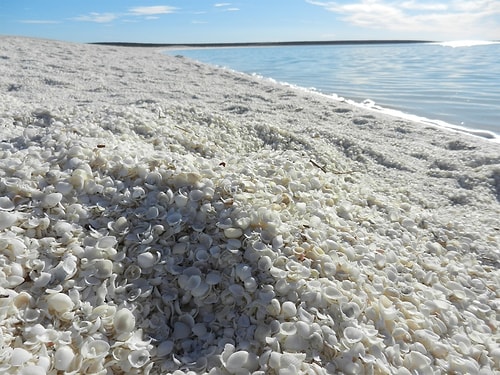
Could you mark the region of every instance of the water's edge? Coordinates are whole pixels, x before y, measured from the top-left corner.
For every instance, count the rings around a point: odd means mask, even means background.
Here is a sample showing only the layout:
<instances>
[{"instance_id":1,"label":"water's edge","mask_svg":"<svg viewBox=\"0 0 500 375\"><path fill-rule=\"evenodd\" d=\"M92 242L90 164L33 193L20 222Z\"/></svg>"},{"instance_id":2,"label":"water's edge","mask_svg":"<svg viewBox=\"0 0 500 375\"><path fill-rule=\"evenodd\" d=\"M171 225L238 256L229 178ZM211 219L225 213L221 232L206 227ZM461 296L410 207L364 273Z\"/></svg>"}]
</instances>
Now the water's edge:
<instances>
[{"instance_id":1,"label":"water's edge","mask_svg":"<svg viewBox=\"0 0 500 375\"><path fill-rule=\"evenodd\" d=\"M455 131L500 142L500 133L487 129L481 128L481 126L475 127L470 127L466 125L462 125L420 114L410 113L401 108L402 106L392 108L386 105L380 105L369 99L363 100L358 100L351 98L346 98L336 93L326 92L320 88L308 87L298 84L280 80L268 74L264 75L252 72L249 70L233 69L230 63L225 65L194 56L190 54L193 51L201 51L200 48L170 48L162 53L170 55L179 55L221 68L237 71L241 73L255 76L261 79L270 80L278 83L323 95L337 101L342 101L366 109L413 121L415 122L447 129L448 130ZM460 43L430 43L432 44L450 47L456 47L474 45L473 41L464 41ZM487 42L489 44L496 44L496 42ZM482 46L485 42L477 43ZM392 94L397 95L397 93Z\"/></svg>"}]
</instances>

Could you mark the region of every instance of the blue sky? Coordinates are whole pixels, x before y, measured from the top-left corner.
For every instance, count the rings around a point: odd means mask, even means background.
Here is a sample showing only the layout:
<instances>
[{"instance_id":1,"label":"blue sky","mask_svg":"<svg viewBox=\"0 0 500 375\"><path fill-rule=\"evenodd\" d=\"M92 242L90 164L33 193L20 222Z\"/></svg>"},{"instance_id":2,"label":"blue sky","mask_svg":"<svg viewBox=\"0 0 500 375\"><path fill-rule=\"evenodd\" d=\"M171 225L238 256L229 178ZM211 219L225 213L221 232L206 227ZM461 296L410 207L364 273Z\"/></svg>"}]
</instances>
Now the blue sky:
<instances>
[{"instance_id":1,"label":"blue sky","mask_svg":"<svg viewBox=\"0 0 500 375\"><path fill-rule=\"evenodd\" d=\"M489 40L500 40L500 0L349 0L339 1L293 0L246 0L222 2L199 0L40 0L0 0L0 34L32 36L79 42L118 41L158 43L188 43L327 40L392 39L456 40L472 39Z\"/></svg>"}]
</instances>

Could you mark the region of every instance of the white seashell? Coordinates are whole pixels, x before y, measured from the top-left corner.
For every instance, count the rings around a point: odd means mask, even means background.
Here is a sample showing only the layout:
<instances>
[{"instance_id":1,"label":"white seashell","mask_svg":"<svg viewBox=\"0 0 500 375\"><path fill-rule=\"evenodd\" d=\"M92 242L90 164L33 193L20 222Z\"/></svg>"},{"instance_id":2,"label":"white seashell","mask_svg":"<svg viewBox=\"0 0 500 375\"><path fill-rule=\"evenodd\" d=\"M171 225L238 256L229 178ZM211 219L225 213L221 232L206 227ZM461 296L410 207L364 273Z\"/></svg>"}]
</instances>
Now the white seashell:
<instances>
[{"instance_id":1,"label":"white seashell","mask_svg":"<svg viewBox=\"0 0 500 375\"><path fill-rule=\"evenodd\" d=\"M37 322L41 315L41 311L39 309L35 309L27 308L24 313L23 320L24 321L30 323L32 323Z\"/></svg>"},{"instance_id":2,"label":"white seashell","mask_svg":"<svg viewBox=\"0 0 500 375\"><path fill-rule=\"evenodd\" d=\"M11 358L10 362L12 366L20 366L32 358L32 354L28 351L22 348L14 348L12 351Z\"/></svg>"},{"instance_id":3,"label":"white seashell","mask_svg":"<svg viewBox=\"0 0 500 375\"><path fill-rule=\"evenodd\" d=\"M311 330L315 328L311 325L303 321L297 321L296 324L297 334L304 338L309 338L311 334Z\"/></svg>"},{"instance_id":4,"label":"white seashell","mask_svg":"<svg viewBox=\"0 0 500 375\"><path fill-rule=\"evenodd\" d=\"M242 242L240 240L236 239L228 239L227 244L227 249L233 252L237 252L242 246Z\"/></svg>"},{"instance_id":5,"label":"white seashell","mask_svg":"<svg viewBox=\"0 0 500 375\"><path fill-rule=\"evenodd\" d=\"M105 279L111 276L113 269L113 262L108 259L99 259L94 262L93 265L95 269L95 271L94 276L100 279Z\"/></svg>"},{"instance_id":6,"label":"white seashell","mask_svg":"<svg viewBox=\"0 0 500 375\"><path fill-rule=\"evenodd\" d=\"M128 226L128 221L126 217L121 216L115 221L110 223L109 225L110 229L111 229L117 232L122 232L126 230Z\"/></svg>"},{"instance_id":7,"label":"white seashell","mask_svg":"<svg viewBox=\"0 0 500 375\"><path fill-rule=\"evenodd\" d=\"M124 273L124 277L129 281L133 281L139 279L141 275L142 271L140 267L138 265L132 264L129 266L128 266Z\"/></svg>"},{"instance_id":8,"label":"white seashell","mask_svg":"<svg viewBox=\"0 0 500 375\"><path fill-rule=\"evenodd\" d=\"M256 370L259 366L258 357L254 353L250 353L246 351L240 350L242 351L237 351L231 354L227 359L225 366L226 369L229 373L234 374L240 373L242 369L252 372Z\"/></svg>"},{"instance_id":9,"label":"white seashell","mask_svg":"<svg viewBox=\"0 0 500 375\"><path fill-rule=\"evenodd\" d=\"M21 284L25 281L25 278L21 276L13 275L11 275L6 278L8 287L11 288L13 288L20 285Z\"/></svg>"},{"instance_id":10,"label":"white seashell","mask_svg":"<svg viewBox=\"0 0 500 375\"><path fill-rule=\"evenodd\" d=\"M18 375L46 375L46 370L44 367L35 365L28 365L19 370Z\"/></svg>"},{"instance_id":11,"label":"white seashell","mask_svg":"<svg viewBox=\"0 0 500 375\"><path fill-rule=\"evenodd\" d=\"M80 351L81 355L86 359L94 359L103 358L109 353L110 345L106 341L102 340L87 339L83 344Z\"/></svg>"},{"instance_id":12,"label":"white seashell","mask_svg":"<svg viewBox=\"0 0 500 375\"><path fill-rule=\"evenodd\" d=\"M228 228L224 229L224 235L227 237L225 238L234 239L241 237L243 233L243 232L240 228L236 228L230 227L232 228Z\"/></svg>"},{"instance_id":13,"label":"white seashell","mask_svg":"<svg viewBox=\"0 0 500 375\"><path fill-rule=\"evenodd\" d=\"M60 181L55 184L55 186L56 190L63 195L67 195L71 193L73 189L73 185L65 181Z\"/></svg>"},{"instance_id":14,"label":"white seashell","mask_svg":"<svg viewBox=\"0 0 500 375\"><path fill-rule=\"evenodd\" d=\"M63 196L61 193L55 192L57 193L51 193L44 196L41 201L41 206L44 208L52 208L56 206L61 202Z\"/></svg>"},{"instance_id":15,"label":"white seashell","mask_svg":"<svg viewBox=\"0 0 500 375\"><path fill-rule=\"evenodd\" d=\"M52 310L58 313L64 313L70 311L74 308L74 303L68 295L61 293L57 293L50 295L47 299L49 310Z\"/></svg>"},{"instance_id":16,"label":"white seashell","mask_svg":"<svg viewBox=\"0 0 500 375\"><path fill-rule=\"evenodd\" d=\"M285 301L281 306L281 312L285 319L286 318L290 318L296 316L297 310L297 309L294 302L289 301Z\"/></svg>"},{"instance_id":17,"label":"white seashell","mask_svg":"<svg viewBox=\"0 0 500 375\"><path fill-rule=\"evenodd\" d=\"M9 211L13 210L15 207L14 203L13 203L9 197L3 196L5 197L0 197L0 210Z\"/></svg>"},{"instance_id":18,"label":"white seashell","mask_svg":"<svg viewBox=\"0 0 500 375\"><path fill-rule=\"evenodd\" d=\"M296 374L300 372L301 365L306 358L306 354L300 353L285 353L280 355L279 362L279 367L285 369L285 374ZM282 373L280 369L280 374Z\"/></svg>"},{"instance_id":19,"label":"white seashell","mask_svg":"<svg viewBox=\"0 0 500 375\"><path fill-rule=\"evenodd\" d=\"M241 285L237 284L231 284L228 289L231 293L232 294L236 297L241 297L245 294L245 290L244 289Z\"/></svg>"},{"instance_id":20,"label":"white seashell","mask_svg":"<svg viewBox=\"0 0 500 375\"><path fill-rule=\"evenodd\" d=\"M116 332L120 334L123 333L127 333L131 332L135 325L135 318L131 311L125 308L121 308L123 309L118 310L114 316L113 321L114 328Z\"/></svg>"},{"instance_id":21,"label":"white seashell","mask_svg":"<svg viewBox=\"0 0 500 375\"><path fill-rule=\"evenodd\" d=\"M105 236L98 239L96 244L95 246L97 249L104 250L112 248L117 244L117 241L115 237L113 236Z\"/></svg>"},{"instance_id":22,"label":"white seashell","mask_svg":"<svg viewBox=\"0 0 500 375\"><path fill-rule=\"evenodd\" d=\"M283 347L286 351L295 352L301 351L304 348L309 346L308 341L301 337L301 336L294 334L296 335L290 335L286 337L283 343Z\"/></svg>"},{"instance_id":23,"label":"white seashell","mask_svg":"<svg viewBox=\"0 0 500 375\"><path fill-rule=\"evenodd\" d=\"M345 298L343 294L340 291L340 290L332 286L328 286L324 288L323 293L324 295L328 300L337 301L342 299Z\"/></svg>"},{"instance_id":24,"label":"white seashell","mask_svg":"<svg viewBox=\"0 0 500 375\"><path fill-rule=\"evenodd\" d=\"M56 351L54 357L54 365L55 369L62 371L65 371L69 369L73 360L75 356L75 355L70 346L64 345L65 346L60 346Z\"/></svg>"},{"instance_id":25,"label":"white seashell","mask_svg":"<svg viewBox=\"0 0 500 375\"><path fill-rule=\"evenodd\" d=\"M244 285L245 289L251 292L253 292L258 288L258 284L256 279L253 277L249 277L244 281Z\"/></svg>"},{"instance_id":26,"label":"white seashell","mask_svg":"<svg viewBox=\"0 0 500 375\"><path fill-rule=\"evenodd\" d=\"M167 223L171 226L176 226L181 223L182 219L182 215L178 212L173 212L169 214L168 214L166 218Z\"/></svg>"},{"instance_id":27,"label":"white seashell","mask_svg":"<svg viewBox=\"0 0 500 375\"><path fill-rule=\"evenodd\" d=\"M3 230L9 228L17 222L18 217L16 213L13 213L4 211L0 211L0 230Z\"/></svg>"},{"instance_id":28,"label":"white seashell","mask_svg":"<svg viewBox=\"0 0 500 375\"><path fill-rule=\"evenodd\" d=\"M142 253L137 256L137 261L140 267L145 268L149 268L153 267L157 260L156 256L150 252L144 252L146 253Z\"/></svg>"},{"instance_id":29,"label":"white seashell","mask_svg":"<svg viewBox=\"0 0 500 375\"><path fill-rule=\"evenodd\" d=\"M189 197L191 200L196 202L202 200L205 195L203 191L196 189L195 189L191 191L190 190Z\"/></svg>"},{"instance_id":30,"label":"white seashell","mask_svg":"<svg viewBox=\"0 0 500 375\"><path fill-rule=\"evenodd\" d=\"M174 199L175 205L179 208L185 207L187 204L189 200L189 197L186 195L180 194L180 193L176 195L175 195Z\"/></svg>"},{"instance_id":31,"label":"white seashell","mask_svg":"<svg viewBox=\"0 0 500 375\"><path fill-rule=\"evenodd\" d=\"M295 323L293 322L282 322L280 326L280 334L287 336L294 335L297 333L297 328Z\"/></svg>"},{"instance_id":32,"label":"white seashell","mask_svg":"<svg viewBox=\"0 0 500 375\"><path fill-rule=\"evenodd\" d=\"M243 281L247 279L252 276L252 271L251 267L246 264L238 264L236 267L235 271L236 275L239 279Z\"/></svg>"},{"instance_id":33,"label":"white seashell","mask_svg":"<svg viewBox=\"0 0 500 375\"><path fill-rule=\"evenodd\" d=\"M349 302L347 303L341 303L340 308L342 315L345 319L353 319L357 318L360 314L361 310L358 304L354 302Z\"/></svg>"},{"instance_id":34,"label":"white seashell","mask_svg":"<svg viewBox=\"0 0 500 375\"><path fill-rule=\"evenodd\" d=\"M201 282L198 286L194 288L190 291L193 296L196 297L201 297L205 295L209 290L210 288L208 284L204 282Z\"/></svg>"},{"instance_id":35,"label":"white seashell","mask_svg":"<svg viewBox=\"0 0 500 375\"><path fill-rule=\"evenodd\" d=\"M204 262L208 261L208 260L210 257L209 252L203 249L199 249L201 250L196 251L195 257L197 261Z\"/></svg>"},{"instance_id":36,"label":"white seashell","mask_svg":"<svg viewBox=\"0 0 500 375\"><path fill-rule=\"evenodd\" d=\"M135 186L137 187L133 187L132 191L132 195L131 195L133 199L139 199L143 198L146 194L145 190L141 187Z\"/></svg>"},{"instance_id":37,"label":"white seashell","mask_svg":"<svg viewBox=\"0 0 500 375\"><path fill-rule=\"evenodd\" d=\"M360 341L364 338L365 335L364 335L363 331L358 328L354 327L346 327L344 330L344 337L346 341L350 344L352 344L356 343Z\"/></svg>"},{"instance_id":38,"label":"white seashell","mask_svg":"<svg viewBox=\"0 0 500 375\"><path fill-rule=\"evenodd\" d=\"M403 363L404 367L410 370L422 371L428 369L431 364L432 360L428 357L421 353L417 351L411 351L404 356ZM466 373L468 372L463 372L459 371L459 373ZM472 373L477 373L476 371Z\"/></svg>"},{"instance_id":39,"label":"white seashell","mask_svg":"<svg viewBox=\"0 0 500 375\"><path fill-rule=\"evenodd\" d=\"M148 363L150 358L150 354L148 350L144 349L140 350L133 350L128 356L128 360L130 364L133 368L140 368L147 364Z\"/></svg>"}]
</instances>

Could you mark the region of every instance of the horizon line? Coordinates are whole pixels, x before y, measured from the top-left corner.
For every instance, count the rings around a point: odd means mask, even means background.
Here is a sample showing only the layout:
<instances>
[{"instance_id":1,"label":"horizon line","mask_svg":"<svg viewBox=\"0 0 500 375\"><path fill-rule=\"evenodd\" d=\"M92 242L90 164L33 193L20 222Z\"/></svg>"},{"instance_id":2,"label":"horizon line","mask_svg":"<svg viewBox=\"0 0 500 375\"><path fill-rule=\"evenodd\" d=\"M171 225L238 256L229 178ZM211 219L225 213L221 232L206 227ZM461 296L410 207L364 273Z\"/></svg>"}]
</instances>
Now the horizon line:
<instances>
[{"instance_id":1,"label":"horizon line","mask_svg":"<svg viewBox=\"0 0 500 375\"><path fill-rule=\"evenodd\" d=\"M89 42L89 44L133 47L238 47L261 46L283 46L306 45L342 45L365 44L399 44L422 43L435 43L438 41L420 40L342 40L320 41L295 41L273 42L238 42L216 43L152 43L130 42Z\"/></svg>"}]
</instances>

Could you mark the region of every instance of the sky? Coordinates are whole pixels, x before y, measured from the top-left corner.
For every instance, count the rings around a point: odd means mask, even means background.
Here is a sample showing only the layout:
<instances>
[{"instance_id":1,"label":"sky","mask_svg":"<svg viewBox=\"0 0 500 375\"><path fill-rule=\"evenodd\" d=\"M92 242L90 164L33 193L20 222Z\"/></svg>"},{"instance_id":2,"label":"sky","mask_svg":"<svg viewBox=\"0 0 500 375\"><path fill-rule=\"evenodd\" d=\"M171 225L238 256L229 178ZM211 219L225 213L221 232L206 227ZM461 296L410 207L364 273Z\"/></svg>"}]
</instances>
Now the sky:
<instances>
[{"instance_id":1,"label":"sky","mask_svg":"<svg viewBox=\"0 0 500 375\"><path fill-rule=\"evenodd\" d=\"M460 40L500 40L500 0L349 0L339 1L299 0L248 0L221 2L201 0L0 0L0 35L20 35L78 42L200 43L259 42L345 40L384 40L405 39L443 41Z\"/></svg>"}]
</instances>

